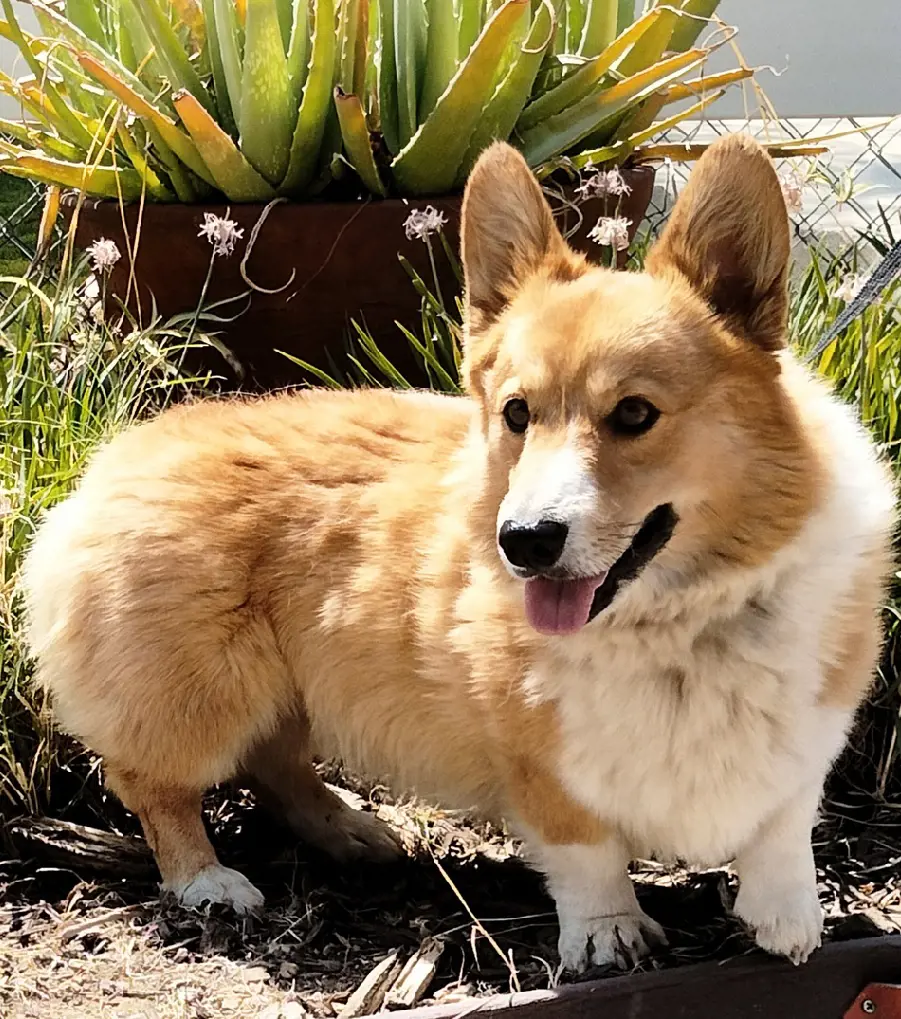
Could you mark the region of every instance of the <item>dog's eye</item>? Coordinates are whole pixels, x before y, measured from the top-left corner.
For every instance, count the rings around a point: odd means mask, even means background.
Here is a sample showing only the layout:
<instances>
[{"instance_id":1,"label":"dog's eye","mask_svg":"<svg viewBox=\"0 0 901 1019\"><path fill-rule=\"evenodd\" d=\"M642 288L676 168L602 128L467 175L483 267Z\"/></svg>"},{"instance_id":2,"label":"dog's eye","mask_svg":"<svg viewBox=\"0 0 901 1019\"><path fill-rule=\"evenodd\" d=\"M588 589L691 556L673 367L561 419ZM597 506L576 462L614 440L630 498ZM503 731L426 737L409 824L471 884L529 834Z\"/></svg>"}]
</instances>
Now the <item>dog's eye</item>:
<instances>
[{"instance_id":1,"label":"dog's eye","mask_svg":"<svg viewBox=\"0 0 901 1019\"><path fill-rule=\"evenodd\" d=\"M520 398L508 400L503 409L503 415L508 428L515 433L523 433L526 429L530 420L530 413L526 401Z\"/></svg>"},{"instance_id":2,"label":"dog's eye","mask_svg":"<svg viewBox=\"0 0 901 1019\"><path fill-rule=\"evenodd\" d=\"M655 423L659 417L660 412L655 406L645 399L638 397L626 397L619 402L608 419L609 424L614 431L623 435L633 436L642 434L650 429Z\"/></svg>"}]
</instances>

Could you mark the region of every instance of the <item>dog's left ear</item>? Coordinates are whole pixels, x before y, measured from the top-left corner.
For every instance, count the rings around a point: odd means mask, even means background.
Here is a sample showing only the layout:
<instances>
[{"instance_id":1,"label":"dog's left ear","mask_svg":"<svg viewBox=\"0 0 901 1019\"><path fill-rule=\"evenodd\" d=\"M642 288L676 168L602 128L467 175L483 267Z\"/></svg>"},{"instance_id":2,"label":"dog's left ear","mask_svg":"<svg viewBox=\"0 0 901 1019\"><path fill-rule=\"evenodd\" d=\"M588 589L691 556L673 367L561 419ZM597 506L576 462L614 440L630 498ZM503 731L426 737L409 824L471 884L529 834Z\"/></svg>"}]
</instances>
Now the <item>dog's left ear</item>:
<instances>
[{"instance_id":1,"label":"dog's left ear","mask_svg":"<svg viewBox=\"0 0 901 1019\"><path fill-rule=\"evenodd\" d=\"M700 159L677 202L664 233L647 258L646 271L655 276L680 275L690 283L731 330L770 352L784 347L788 304L788 279L790 248L790 233L784 197L771 159L759 143L745 135L732 135L714 143Z\"/></svg>"},{"instance_id":2,"label":"dog's left ear","mask_svg":"<svg viewBox=\"0 0 901 1019\"><path fill-rule=\"evenodd\" d=\"M470 331L477 331L489 324L502 312L518 287L532 274L543 268L560 277L578 275L574 267L582 261L569 250L555 224L552 213L538 183L521 154L507 143L495 143L481 154L468 180L462 209L461 252L465 275L467 318Z\"/></svg>"}]
</instances>

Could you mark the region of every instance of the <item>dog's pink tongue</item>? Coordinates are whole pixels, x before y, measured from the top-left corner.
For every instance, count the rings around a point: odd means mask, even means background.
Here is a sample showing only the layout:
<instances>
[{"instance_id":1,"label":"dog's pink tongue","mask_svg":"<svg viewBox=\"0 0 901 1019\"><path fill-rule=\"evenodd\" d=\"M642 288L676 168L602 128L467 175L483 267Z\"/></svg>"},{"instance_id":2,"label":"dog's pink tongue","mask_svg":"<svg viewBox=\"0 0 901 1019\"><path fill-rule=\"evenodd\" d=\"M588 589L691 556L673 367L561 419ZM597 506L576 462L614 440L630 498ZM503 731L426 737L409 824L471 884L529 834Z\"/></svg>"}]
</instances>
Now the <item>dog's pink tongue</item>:
<instances>
[{"instance_id":1,"label":"dog's pink tongue","mask_svg":"<svg viewBox=\"0 0 901 1019\"><path fill-rule=\"evenodd\" d=\"M578 631L587 623L595 591L603 581L603 577L588 578L577 580L554 580L539 577L528 580L525 586L525 607L527 619L532 627L541 633L551 635L569 634Z\"/></svg>"}]
</instances>

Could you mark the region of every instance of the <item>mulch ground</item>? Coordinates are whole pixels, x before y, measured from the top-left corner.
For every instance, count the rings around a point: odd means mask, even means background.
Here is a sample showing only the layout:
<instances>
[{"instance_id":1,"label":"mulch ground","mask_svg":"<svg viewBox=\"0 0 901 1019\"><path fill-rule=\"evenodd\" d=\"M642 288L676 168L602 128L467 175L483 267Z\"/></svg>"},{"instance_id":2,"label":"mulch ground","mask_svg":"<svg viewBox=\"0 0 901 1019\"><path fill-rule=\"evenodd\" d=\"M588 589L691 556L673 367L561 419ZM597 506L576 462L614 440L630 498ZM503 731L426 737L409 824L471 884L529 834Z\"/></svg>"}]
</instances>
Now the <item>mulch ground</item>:
<instances>
[{"instance_id":1,"label":"mulch ground","mask_svg":"<svg viewBox=\"0 0 901 1019\"><path fill-rule=\"evenodd\" d=\"M339 867L298 845L243 796L211 797L207 817L223 862L240 868L267 894L267 910L260 918L237 919L219 907L192 913L157 900L153 873L137 877L94 876L33 858L0 861L0 1014L6 1019L118 1019L209 1019L238 1016L284 1019L338 1016L368 973L391 952L405 960L428 938L439 938L444 948L422 1001L447 1003L500 991L546 988L556 982L555 915L538 877L521 861L517 844L503 832L413 804L393 804L377 791L371 804L404 832L414 855L397 865ZM828 939L835 941L901 931L901 812L832 802L814 839ZM644 964L647 969L734 957L756 949L729 912L736 885L728 870L695 873L644 863L634 873L643 907L667 928L671 947Z\"/></svg>"}]
</instances>

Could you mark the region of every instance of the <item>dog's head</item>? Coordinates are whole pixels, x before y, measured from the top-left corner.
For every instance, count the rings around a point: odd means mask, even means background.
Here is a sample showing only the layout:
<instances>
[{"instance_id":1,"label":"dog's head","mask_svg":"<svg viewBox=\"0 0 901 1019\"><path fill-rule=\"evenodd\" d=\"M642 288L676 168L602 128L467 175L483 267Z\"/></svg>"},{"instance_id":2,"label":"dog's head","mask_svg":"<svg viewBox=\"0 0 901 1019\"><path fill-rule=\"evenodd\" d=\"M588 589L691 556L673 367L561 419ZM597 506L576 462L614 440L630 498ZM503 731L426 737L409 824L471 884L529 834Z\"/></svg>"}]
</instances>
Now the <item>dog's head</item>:
<instances>
[{"instance_id":1,"label":"dog's head","mask_svg":"<svg viewBox=\"0 0 901 1019\"><path fill-rule=\"evenodd\" d=\"M655 565L685 571L760 565L796 533L814 501L815 459L786 392L780 355L786 321L789 232L784 199L772 164L762 147L737 135L713 145L694 170L643 273L616 272L591 266L566 246L537 183L518 152L500 143L483 153L468 183L462 215L467 306L465 374L470 391L480 404L498 552L509 571L525 582L526 617L539 632L562 634L579 630L611 602L622 582L633 578L666 547Z\"/></svg>"}]
</instances>

